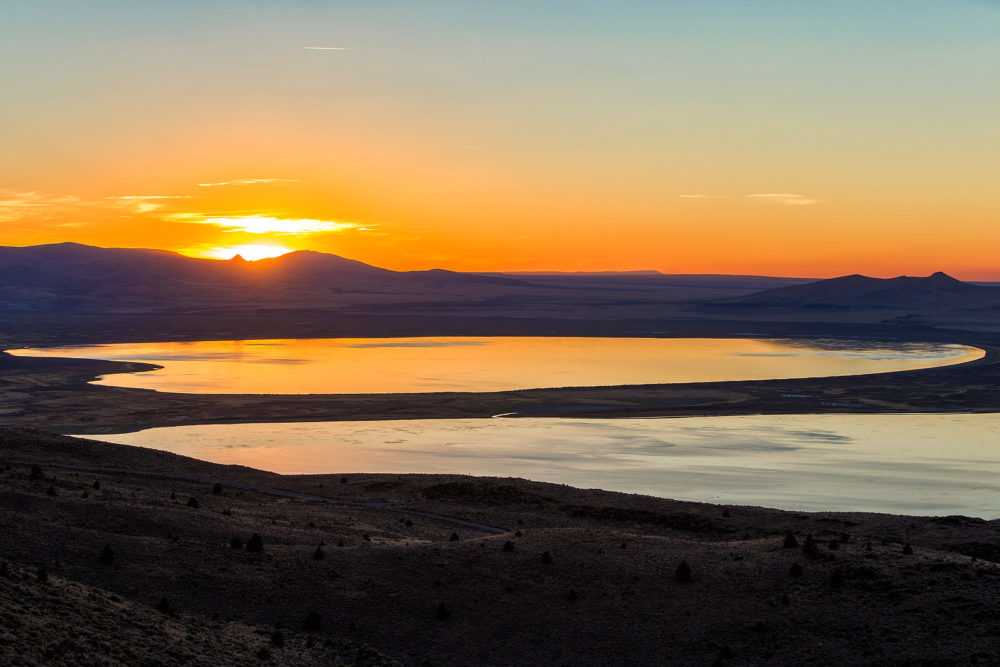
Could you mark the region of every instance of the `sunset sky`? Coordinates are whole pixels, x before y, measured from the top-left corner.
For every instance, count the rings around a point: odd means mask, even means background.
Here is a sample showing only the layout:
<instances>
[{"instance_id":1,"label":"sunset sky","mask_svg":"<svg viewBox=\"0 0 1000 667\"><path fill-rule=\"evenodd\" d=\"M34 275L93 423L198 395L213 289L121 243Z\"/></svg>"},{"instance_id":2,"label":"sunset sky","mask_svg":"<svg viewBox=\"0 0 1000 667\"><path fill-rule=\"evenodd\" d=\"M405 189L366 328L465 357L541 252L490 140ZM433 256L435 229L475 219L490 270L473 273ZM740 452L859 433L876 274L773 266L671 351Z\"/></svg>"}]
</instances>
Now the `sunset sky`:
<instances>
[{"instance_id":1,"label":"sunset sky","mask_svg":"<svg viewBox=\"0 0 1000 667\"><path fill-rule=\"evenodd\" d=\"M879 276L945 271L964 279L1000 280L1000 2L993 0L740 0L686 1L504 0L170 0L35 0L5 3L0 24L0 245L71 241L106 246L166 248L197 256L266 255L290 249L319 249L392 269L519 270L659 270L672 273L745 273L823 277L856 272Z\"/></svg>"}]
</instances>

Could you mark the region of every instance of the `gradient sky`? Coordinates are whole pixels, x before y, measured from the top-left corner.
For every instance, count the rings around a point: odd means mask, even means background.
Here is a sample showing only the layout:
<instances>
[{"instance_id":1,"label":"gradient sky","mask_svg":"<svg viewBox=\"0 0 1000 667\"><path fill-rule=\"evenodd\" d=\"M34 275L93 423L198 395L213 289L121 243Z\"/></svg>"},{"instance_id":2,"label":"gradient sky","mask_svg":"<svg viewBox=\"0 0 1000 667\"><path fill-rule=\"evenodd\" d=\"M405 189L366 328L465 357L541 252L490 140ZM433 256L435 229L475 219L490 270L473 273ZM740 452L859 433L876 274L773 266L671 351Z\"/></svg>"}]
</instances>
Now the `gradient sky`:
<instances>
[{"instance_id":1,"label":"gradient sky","mask_svg":"<svg viewBox=\"0 0 1000 667\"><path fill-rule=\"evenodd\" d=\"M0 245L25 245L69 240L106 246L167 248L194 255L228 257L238 245L322 250L393 269L520 270L657 270L679 273L748 273L821 277L858 272L879 276L946 271L964 279L1000 280L1000 4L994 0L732 0L696 1L265 0L33 0L5 3L0 24Z\"/></svg>"}]
</instances>

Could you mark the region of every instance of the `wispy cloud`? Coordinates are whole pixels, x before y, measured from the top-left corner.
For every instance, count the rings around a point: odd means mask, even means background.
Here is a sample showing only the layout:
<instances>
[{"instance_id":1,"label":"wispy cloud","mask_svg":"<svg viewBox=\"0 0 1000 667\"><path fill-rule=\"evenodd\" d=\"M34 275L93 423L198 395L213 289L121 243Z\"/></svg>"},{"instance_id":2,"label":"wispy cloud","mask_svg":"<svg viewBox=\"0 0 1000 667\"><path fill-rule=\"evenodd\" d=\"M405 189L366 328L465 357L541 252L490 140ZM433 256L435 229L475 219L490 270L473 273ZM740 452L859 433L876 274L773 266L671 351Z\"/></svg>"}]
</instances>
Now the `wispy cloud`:
<instances>
[{"instance_id":1,"label":"wispy cloud","mask_svg":"<svg viewBox=\"0 0 1000 667\"><path fill-rule=\"evenodd\" d=\"M696 200L709 199L715 199L726 198L725 195L698 194L682 194L677 196L682 199L692 199Z\"/></svg>"},{"instance_id":2,"label":"wispy cloud","mask_svg":"<svg viewBox=\"0 0 1000 667\"><path fill-rule=\"evenodd\" d=\"M131 210L138 213L148 213L161 209L164 205L161 200L188 199L194 198L193 196L185 195L127 195L123 196L113 196L105 197L106 200L110 200L114 206Z\"/></svg>"},{"instance_id":3,"label":"wispy cloud","mask_svg":"<svg viewBox=\"0 0 1000 667\"><path fill-rule=\"evenodd\" d=\"M771 202L783 205L792 206L803 206L817 204L819 200L805 195L790 193L762 193L760 194L752 194L746 195L746 198L753 200Z\"/></svg>"},{"instance_id":4,"label":"wispy cloud","mask_svg":"<svg viewBox=\"0 0 1000 667\"><path fill-rule=\"evenodd\" d=\"M11 222L25 217L43 215L58 209L64 209L71 206L89 205L89 203L71 195L55 195L33 191L26 191L0 190L0 222Z\"/></svg>"},{"instance_id":5,"label":"wispy cloud","mask_svg":"<svg viewBox=\"0 0 1000 667\"><path fill-rule=\"evenodd\" d=\"M308 50L331 51L349 51L353 49L346 47L320 46L319 46L306 46L302 49Z\"/></svg>"},{"instance_id":6,"label":"wispy cloud","mask_svg":"<svg viewBox=\"0 0 1000 667\"><path fill-rule=\"evenodd\" d=\"M170 217L175 221L196 224L205 224L220 227L227 232L241 232L253 234L292 235L303 235L351 230L363 231L368 229L351 222L330 221L311 219L285 219L273 217L257 216L233 217L204 217L193 214L178 214Z\"/></svg>"},{"instance_id":7,"label":"wispy cloud","mask_svg":"<svg viewBox=\"0 0 1000 667\"><path fill-rule=\"evenodd\" d=\"M212 187L266 184L290 184L300 182L296 179L264 178L258 178L254 179L235 179L230 181L210 183L198 183L198 187Z\"/></svg>"}]
</instances>

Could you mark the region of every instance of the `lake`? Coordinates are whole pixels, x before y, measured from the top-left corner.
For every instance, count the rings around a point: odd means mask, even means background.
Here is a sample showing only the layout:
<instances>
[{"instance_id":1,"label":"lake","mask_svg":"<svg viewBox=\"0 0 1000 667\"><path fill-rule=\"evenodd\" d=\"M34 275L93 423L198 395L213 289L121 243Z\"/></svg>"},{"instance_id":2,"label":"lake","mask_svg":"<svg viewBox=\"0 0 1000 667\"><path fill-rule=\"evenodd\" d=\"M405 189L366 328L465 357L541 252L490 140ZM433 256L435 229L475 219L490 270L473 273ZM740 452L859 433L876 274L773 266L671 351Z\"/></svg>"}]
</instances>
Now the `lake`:
<instances>
[{"instance_id":1,"label":"lake","mask_svg":"<svg viewBox=\"0 0 1000 667\"><path fill-rule=\"evenodd\" d=\"M372 393L456 391L498 391L541 387L596 386L789 378L864 374L939 366L974 360L985 355L981 349L951 344L904 343L852 340L737 338L722 339L658 338L480 337L439 337L431 338L387 338L244 340L119 344L12 350L18 356L78 357L154 363L165 367L151 372L107 375L98 384L190 393L276 394L297 393Z\"/></svg>"},{"instance_id":2,"label":"lake","mask_svg":"<svg viewBox=\"0 0 1000 667\"><path fill-rule=\"evenodd\" d=\"M798 510L863 511L933 515L961 514L991 519L1000 515L1000 414L955 414L865 415L825 414L654 419L470 419L179 426L93 438L119 443L152 447L219 463L244 465L282 473L334 473L351 472L446 473L519 477L578 486L726 504L747 504Z\"/></svg>"}]
</instances>

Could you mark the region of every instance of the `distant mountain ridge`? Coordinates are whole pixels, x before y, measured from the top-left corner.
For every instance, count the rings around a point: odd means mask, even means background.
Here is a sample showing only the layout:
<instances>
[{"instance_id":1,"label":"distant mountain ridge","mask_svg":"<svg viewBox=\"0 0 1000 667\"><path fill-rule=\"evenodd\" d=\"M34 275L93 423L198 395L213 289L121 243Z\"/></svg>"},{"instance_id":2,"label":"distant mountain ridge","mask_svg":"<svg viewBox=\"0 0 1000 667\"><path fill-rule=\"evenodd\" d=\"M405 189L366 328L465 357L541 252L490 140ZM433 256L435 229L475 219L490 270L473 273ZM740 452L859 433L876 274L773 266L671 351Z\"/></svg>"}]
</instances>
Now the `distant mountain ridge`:
<instances>
[{"instance_id":1,"label":"distant mountain ridge","mask_svg":"<svg viewBox=\"0 0 1000 667\"><path fill-rule=\"evenodd\" d=\"M972 284L958 280L942 272L937 272L927 277L900 276L895 278L881 279L856 274L802 284L775 288L735 298L719 300L716 304L723 307L806 309L843 309L854 308L931 310L994 307L1000 304L1000 288Z\"/></svg>"}]
</instances>

